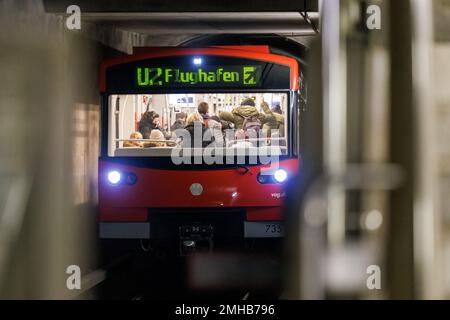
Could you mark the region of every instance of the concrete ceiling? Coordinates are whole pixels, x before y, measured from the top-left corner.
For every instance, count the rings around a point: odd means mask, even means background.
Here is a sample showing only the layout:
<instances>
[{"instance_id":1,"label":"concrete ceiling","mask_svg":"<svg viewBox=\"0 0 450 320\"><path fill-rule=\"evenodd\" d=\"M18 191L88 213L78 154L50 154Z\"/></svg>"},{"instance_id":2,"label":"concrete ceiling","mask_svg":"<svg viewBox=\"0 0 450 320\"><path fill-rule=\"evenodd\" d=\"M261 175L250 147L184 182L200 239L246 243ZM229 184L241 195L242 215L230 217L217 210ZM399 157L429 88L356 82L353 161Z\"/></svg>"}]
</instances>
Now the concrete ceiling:
<instances>
[{"instance_id":1,"label":"concrete ceiling","mask_svg":"<svg viewBox=\"0 0 450 320\"><path fill-rule=\"evenodd\" d=\"M69 5L76 4L80 6L82 12L105 13L105 12L125 13L133 12L140 13L144 12L149 13L174 12L252 12L256 11L261 12L297 12L302 11L317 12L319 7L318 0L238 0L219 0L215 1L211 0L112 0L78 0L75 2L72 0L43 0L46 11L50 13L64 13Z\"/></svg>"},{"instance_id":2,"label":"concrete ceiling","mask_svg":"<svg viewBox=\"0 0 450 320\"><path fill-rule=\"evenodd\" d=\"M126 38L127 43L133 42L132 46L175 46L204 35L237 34L276 34L304 44L316 33L314 29L318 27L318 0L295 1L289 0L224 0L220 1L200 0L131 0L127 1L111 0L77 0L76 4L80 6L82 19L90 34L105 44L114 46L117 41L111 39ZM46 12L64 15L67 7L74 2L70 0L43 0L44 7ZM308 20L304 16L305 9L308 13ZM130 51L128 43L126 51Z\"/></svg>"},{"instance_id":3,"label":"concrete ceiling","mask_svg":"<svg viewBox=\"0 0 450 320\"><path fill-rule=\"evenodd\" d=\"M249 34L272 35L276 34L306 45L316 33L313 27L318 27L318 13L314 12L307 15L312 21L307 21L299 12L241 12L237 13L209 12L184 12L182 13L83 13L82 18L84 23L99 26L105 30L118 30L139 35L146 46L176 46L200 36L230 34L245 36Z\"/></svg>"},{"instance_id":4,"label":"concrete ceiling","mask_svg":"<svg viewBox=\"0 0 450 320\"><path fill-rule=\"evenodd\" d=\"M89 12L82 15L83 20L87 22L100 23L133 32L150 35L211 34L224 34L228 33L237 34L253 34L258 33L263 34L274 33L292 36L311 35L315 34L313 27L299 12L234 12L230 13L218 12L198 12L164 13L95 13ZM318 12L313 12L308 15L315 25L318 26Z\"/></svg>"},{"instance_id":5,"label":"concrete ceiling","mask_svg":"<svg viewBox=\"0 0 450 320\"><path fill-rule=\"evenodd\" d=\"M105 13L89 12L82 14L82 32L87 33L93 38L120 51L131 53L132 47L141 46L179 46L191 40L201 37L227 35L244 39L249 35L256 35L272 37L276 35L290 39L308 47L309 42L316 34L315 28L319 25L317 12L309 13L309 20L305 19L299 12L258 13L252 12L228 13L219 12L209 13L200 12L180 13ZM259 44L253 40L253 44ZM246 44L243 39L242 44Z\"/></svg>"}]
</instances>

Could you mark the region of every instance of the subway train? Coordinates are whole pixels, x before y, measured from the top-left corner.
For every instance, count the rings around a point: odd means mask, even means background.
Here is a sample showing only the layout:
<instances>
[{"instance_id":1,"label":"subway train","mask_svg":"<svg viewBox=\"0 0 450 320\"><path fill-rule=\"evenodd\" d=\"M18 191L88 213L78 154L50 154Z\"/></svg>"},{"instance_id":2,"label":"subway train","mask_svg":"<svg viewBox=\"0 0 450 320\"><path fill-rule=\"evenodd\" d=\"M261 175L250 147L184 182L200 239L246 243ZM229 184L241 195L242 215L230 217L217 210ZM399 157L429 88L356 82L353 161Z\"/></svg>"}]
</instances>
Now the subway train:
<instances>
[{"instance_id":1,"label":"subway train","mask_svg":"<svg viewBox=\"0 0 450 320\"><path fill-rule=\"evenodd\" d=\"M144 248L160 244L174 249L177 254L186 255L196 252L228 250L234 248L268 247L283 240L284 234L283 208L287 183L298 175L300 142L298 136L301 99L304 82L300 62L295 58L272 52L270 47L265 45L232 45L197 48L135 48L134 54L105 60L100 66L100 81L102 122L101 127L101 151L98 170L99 188L99 206L98 229L100 239L118 243L124 241L138 244ZM186 146L182 128L199 122L199 114L203 120L202 128L218 130L220 142L214 137L214 148L202 142ZM203 114L199 113L199 104L208 107ZM178 129L173 128L176 123L182 123Z\"/></svg>"}]
</instances>

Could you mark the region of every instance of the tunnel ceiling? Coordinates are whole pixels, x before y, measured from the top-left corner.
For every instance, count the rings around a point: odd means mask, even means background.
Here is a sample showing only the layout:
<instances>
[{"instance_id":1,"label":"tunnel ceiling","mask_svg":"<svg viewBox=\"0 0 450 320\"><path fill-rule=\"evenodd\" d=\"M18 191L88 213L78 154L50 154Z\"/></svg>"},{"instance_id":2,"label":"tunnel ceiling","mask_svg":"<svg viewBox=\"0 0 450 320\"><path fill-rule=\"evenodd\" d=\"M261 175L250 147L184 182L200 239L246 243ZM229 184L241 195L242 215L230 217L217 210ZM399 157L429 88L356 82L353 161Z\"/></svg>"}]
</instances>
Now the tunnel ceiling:
<instances>
[{"instance_id":1,"label":"tunnel ceiling","mask_svg":"<svg viewBox=\"0 0 450 320\"><path fill-rule=\"evenodd\" d=\"M75 4L79 5L83 12L90 12L103 13L108 12L123 13L130 12L143 13L178 12L254 12L256 7L258 12L294 12L305 11L318 12L318 0L303 0L298 1L286 0L243 0L239 1L233 0L223 0L219 1L203 0L130 0L125 1L121 0L77 0ZM74 4L72 0L43 0L46 11L52 13L58 13L65 12L68 6Z\"/></svg>"},{"instance_id":2,"label":"tunnel ceiling","mask_svg":"<svg viewBox=\"0 0 450 320\"><path fill-rule=\"evenodd\" d=\"M285 0L270 1L266 0L228 1L193 0L188 1L182 0L163 1L147 0L132 1L102 0L91 1L78 0L77 3L80 7L84 24L101 28L101 34L110 33L107 38L117 37L118 32L122 32L121 38L135 37L139 40L134 42L134 46L159 46L176 46L207 35L238 34L280 35L293 41L306 45L318 26L318 0L299 1ZM65 14L67 8L74 1L44 0L44 7L47 13ZM304 16L305 8L308 13L309 21ZM113 41L109 40L109 45L114 46ZM254 12L256 7L262 12Z\"/></svg>"},{"instance_id":3,"label":"tunnel ceiling","mask_svg":"<svg viewBox=\"0 0 450 320\"><path fill-rule=\"evenodd\" d=\"M111 25L123 29L144 34L160 35L161 34L171 35L188 34L214 34L233 33L237 34L260 33L274 33L290 35L310 35L315 33L312 27L299 12L241 12L237 13L213 12L154 13L131 13L83 13L82 17L84 21L100 23ZM315 13L308 13L311 18L317 20L318 15Z\"/></svg>"}]
</instances>

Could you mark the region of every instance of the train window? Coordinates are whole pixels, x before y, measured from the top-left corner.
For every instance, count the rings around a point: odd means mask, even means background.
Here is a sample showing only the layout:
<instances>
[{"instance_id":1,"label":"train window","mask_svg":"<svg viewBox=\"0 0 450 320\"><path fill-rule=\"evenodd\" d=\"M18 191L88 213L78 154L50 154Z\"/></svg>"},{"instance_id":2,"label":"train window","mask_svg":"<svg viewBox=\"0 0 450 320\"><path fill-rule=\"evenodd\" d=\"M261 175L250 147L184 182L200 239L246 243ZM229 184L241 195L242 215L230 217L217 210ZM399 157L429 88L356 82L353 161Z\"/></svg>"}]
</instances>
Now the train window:
<instances>
[{"instance_id":1,"label":"train window","mask_svg":"<svg viewBox=\"0 0 450 320\"><path fill-rule=\"evenodd\" d=\"M239 150L252 151L283 155L288 154L288 98L288 93L188 93L184 94L133 94L109 95L108 156L151 157L172 156L174 149L201 149L212 148L225 150Z\"/></svg>"}]
</instances>

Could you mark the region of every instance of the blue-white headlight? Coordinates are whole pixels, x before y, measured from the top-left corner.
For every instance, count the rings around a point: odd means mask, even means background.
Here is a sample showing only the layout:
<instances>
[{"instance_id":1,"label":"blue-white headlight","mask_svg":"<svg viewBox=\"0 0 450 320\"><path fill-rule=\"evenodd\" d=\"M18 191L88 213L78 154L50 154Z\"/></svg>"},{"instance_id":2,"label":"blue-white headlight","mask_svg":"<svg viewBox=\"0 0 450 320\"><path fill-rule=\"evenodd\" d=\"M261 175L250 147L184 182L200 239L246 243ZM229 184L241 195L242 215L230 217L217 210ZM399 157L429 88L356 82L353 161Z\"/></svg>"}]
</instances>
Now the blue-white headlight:
<instances>
[{"instance_id":1,"label":"blue-white headlight","mask_svg":"<svg viewBox=\"0 0 450 320\"><path fill-rule=\"evenodd\" d=\"M119 171L113 170L115 171L110 171L107 176L110 183L114 185L118 184L121 180L121 173Z\"/></svg>"},{"instance_id":2,"label":"blue-white headlight","mask_svg":"<svg viewBox=\"0 0 450 320\"><path fill-rule=\"evenodd\" d=\"M288 177L287 171L283 169L279 169L277 170L276 170L273 176L276 181L280 183L284 182Z\"/></svg>"}]
</instances>

